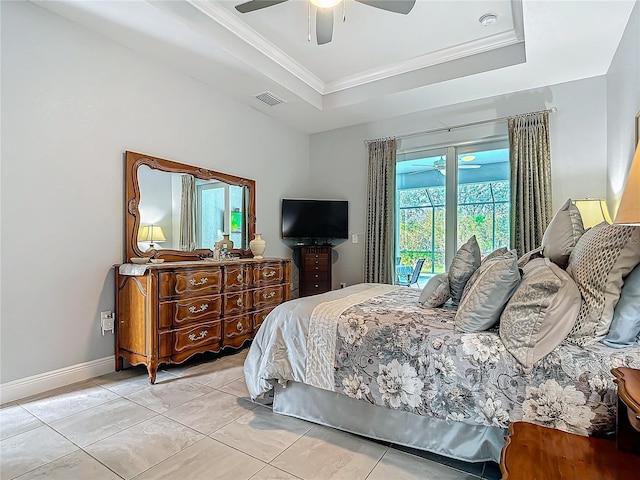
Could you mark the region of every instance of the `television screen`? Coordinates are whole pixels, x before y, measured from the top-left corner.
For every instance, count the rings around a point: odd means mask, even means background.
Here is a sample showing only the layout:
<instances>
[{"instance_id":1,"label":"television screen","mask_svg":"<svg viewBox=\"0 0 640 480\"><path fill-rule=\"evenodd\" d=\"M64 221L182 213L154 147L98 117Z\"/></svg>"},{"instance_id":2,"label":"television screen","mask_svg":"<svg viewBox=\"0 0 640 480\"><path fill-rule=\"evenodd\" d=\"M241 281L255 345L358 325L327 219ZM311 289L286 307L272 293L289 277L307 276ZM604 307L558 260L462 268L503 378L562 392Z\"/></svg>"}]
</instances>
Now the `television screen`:
<instances>
[{"instance_id":1,"label":"television screen","mask_svg":"<svg viewBox=\"0 0 640 480\"><path fill-rule=\"evenodd\" d=\"M314 200L292 199L282 199L282 238L327 238L342 239L348 237L348 202L337 200Z\"/></svg>"}]
</instances>

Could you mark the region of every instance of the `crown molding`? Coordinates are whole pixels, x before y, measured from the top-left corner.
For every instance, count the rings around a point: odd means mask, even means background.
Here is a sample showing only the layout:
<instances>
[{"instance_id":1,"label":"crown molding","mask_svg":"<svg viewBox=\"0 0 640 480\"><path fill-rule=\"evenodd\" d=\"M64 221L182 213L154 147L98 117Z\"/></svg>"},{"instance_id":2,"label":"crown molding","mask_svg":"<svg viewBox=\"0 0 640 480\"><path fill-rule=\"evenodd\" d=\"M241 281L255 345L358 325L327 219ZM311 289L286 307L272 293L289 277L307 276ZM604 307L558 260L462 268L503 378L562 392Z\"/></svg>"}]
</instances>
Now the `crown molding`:
<instances>
[{"instance_id":1,"label":"crown molding","mask_svg":"<svg viewBox=\"0 0 640 480\"><path fill-rule=\"evenodd\" d=\"M423 69L473 55L516 44L523 41L515 31L511 30L499 34L468 42L427 54L394 64L353 75L325 84L323 94L329 94L396 76Z\"/></svg>"},{"instance_id":2,"label":"crown molding","mask_svg":"<svg viewBox=\"0 0 640 480\"><path fill-rule=\"evenodd\" d=\"M296 77L321 94L323 93L325 85L323 81L260 34L238 19L231 13L222 7L208 0L185 0L190 4L228 30L249 45Z\"/></svg>"}]
</instances>

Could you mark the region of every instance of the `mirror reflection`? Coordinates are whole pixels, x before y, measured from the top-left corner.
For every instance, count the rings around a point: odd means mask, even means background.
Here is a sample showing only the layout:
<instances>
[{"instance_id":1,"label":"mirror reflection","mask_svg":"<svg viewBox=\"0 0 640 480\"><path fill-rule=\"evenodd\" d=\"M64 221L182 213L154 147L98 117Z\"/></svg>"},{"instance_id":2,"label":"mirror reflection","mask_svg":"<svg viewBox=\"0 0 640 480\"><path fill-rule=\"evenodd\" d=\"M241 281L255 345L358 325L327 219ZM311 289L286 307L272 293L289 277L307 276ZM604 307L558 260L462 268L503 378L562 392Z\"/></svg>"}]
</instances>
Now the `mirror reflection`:
<instances>
[{"instance_id":1,"label":"mirror reflection","mask_svg":"<svg viewBox=\"0 0 640 480\"><path fill-rule=\"evenodd\" d=\"M159 251L168 249L188 252L200 249L213 249L215 242L221 241L226 233L236 249L248 249L247 209L249 194L247 186L231 185L216 179L201 179L189 174L169 172L151 168L146 165L140 165L137 171L140 199L139 205L140 225L137 235L137 246L143 253L152 248Z\"/></svg>"}]
</instances>

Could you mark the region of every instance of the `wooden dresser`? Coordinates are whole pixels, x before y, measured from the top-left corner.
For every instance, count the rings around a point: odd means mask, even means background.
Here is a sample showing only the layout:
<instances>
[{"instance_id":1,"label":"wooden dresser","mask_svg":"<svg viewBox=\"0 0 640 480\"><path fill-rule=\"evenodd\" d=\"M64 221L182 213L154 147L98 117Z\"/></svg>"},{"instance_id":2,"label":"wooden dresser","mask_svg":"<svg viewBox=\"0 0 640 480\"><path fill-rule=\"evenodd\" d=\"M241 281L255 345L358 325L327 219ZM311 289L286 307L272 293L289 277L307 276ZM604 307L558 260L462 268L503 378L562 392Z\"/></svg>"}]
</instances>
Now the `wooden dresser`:
<instances>
[{"instance_id":1,"label":"wooden dresser","mask_svg":"<svg viewBox=\"0 0 640 480\"><path fill-rule=\"evenodd\" d=\"M115 269L116 294L115 311L116 371L123 369L123 359L133 365L146 364L151 384L155 383L158 365L183 362L195 354L208 351L217 352L226 347L238 348L252 338L268 313L276 306L290 298L290 281L291 261L287 259L241 259L243 260L212 262L206 261L186 261L144 265L145 271L140 274L122 274L118 265Z\"/></svg>"},{"instance_id":2,"label":"wooden dresser","mask_svg":"<svg viewBox=\"0 0 640 480\"><path fill-rule=\"evenodd\" d=\"M305 246L299 248L300 256L300 296L303 297L327 292L332 289L332 277L331 273L332 267L332 246Z\"/></svg>"}]
</instances>

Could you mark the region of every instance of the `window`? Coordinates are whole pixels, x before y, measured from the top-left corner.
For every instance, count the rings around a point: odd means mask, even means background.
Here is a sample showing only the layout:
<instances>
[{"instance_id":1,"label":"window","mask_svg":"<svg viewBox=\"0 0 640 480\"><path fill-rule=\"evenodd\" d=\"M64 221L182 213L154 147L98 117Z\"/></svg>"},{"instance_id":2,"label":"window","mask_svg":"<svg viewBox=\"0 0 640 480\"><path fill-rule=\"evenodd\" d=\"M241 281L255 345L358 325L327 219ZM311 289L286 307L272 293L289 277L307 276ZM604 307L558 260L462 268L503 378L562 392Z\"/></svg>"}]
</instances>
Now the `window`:
<instances>
[{"instance_id":1,"label":"window","mask_svg":"<svg viewBox=\"0 0 640 480\"><path fill-rule=\"evenodd\" d=\"M230 233L230 237L236 248L245 248L243 237L243 187L231 185L216 181L198 181L196 185L197 199L198 230L197 235L199 248L206 248L213 249L215 242L223 239L223 233Z\"/></svg>"},{"instance_id":2,"label":"window","mask_svg":"<svg viewBox=\"0 0 640 480\"><path fill-rule=\"evenodd\" d=\"M396 242L397 248L396 263L400 265L412 265L420 258L424 258L423 275L443 273L459 247L475 234L483 256L499 247L509 245L510 209L509 156L507 139L496 142L455 146L398 154L397 177L397 235Z\"/></svg>"}]
</instances>

